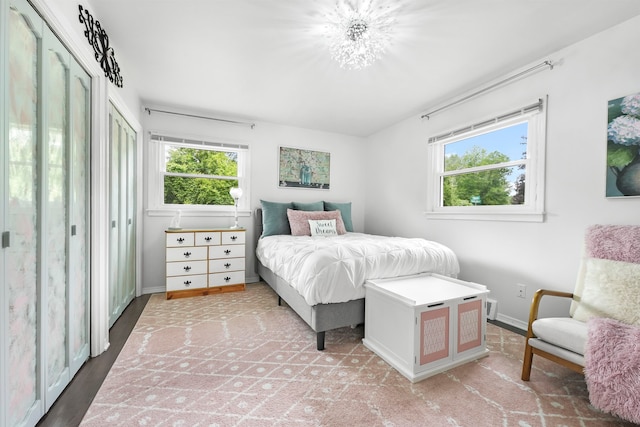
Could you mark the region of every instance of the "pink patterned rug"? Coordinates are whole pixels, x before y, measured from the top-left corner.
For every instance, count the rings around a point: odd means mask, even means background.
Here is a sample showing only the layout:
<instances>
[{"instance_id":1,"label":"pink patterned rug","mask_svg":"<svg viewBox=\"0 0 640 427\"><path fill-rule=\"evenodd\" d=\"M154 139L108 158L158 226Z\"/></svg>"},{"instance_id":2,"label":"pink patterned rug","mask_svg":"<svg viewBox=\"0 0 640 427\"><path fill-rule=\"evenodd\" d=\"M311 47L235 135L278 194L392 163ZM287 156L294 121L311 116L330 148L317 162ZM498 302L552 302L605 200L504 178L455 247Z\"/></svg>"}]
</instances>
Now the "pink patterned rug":
<instances>
[{"instance_id":1,"label":"pink patterned rug","mask_svg":"<svg viewBox=\"0 0 640 427\"><path fill-rule=\"evenodd\" d=\"M536 357L530 383L520 381L524 343L524 337L493 325L487 327L489 356L437 375L415 384L411 383L362 344L363 327L341 329L326 333L326 350L318 353L314 333L287 306L277 306L277 297L266 284L249 284L246 291L165 301L164 295L153 295L81 424L85 426L395 426L504 426L531 427L570 426L593 427L634 425L597 410L590 405L584 377L541 358Z\"/></svg>"}]
</instances>

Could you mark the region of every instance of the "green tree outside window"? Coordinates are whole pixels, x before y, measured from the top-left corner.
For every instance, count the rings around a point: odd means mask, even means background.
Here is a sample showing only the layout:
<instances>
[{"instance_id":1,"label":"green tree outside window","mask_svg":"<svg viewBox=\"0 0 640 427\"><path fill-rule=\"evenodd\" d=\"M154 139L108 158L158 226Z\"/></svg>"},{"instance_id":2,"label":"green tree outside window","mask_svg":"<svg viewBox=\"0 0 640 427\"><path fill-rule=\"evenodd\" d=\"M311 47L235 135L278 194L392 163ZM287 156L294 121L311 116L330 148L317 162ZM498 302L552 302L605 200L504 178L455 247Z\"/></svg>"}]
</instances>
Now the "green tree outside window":
<instances>
[{"instance_id":1,"label":"green tree outside window","mask_svg":"<svg viewBox=\"0 0 640 427\"><path fill-rule=\"evenodd\" d=\"M512 172L511 167L498 167L493 169L448 176L444 177L443 184L443 206L470 206L475 204L490 205L508 205L514 203L518 204L518 200L512 200L510 183L508 177ZM447 157L445 164L445 171L452 171L509 162L509 157L497 151L489 152L483 148L475 146L461 155L454 154ZM524 188L524 178L521 179L522 191ZM480 200L479 204L472 202Z\"/></svg>"},{"instance_id":2,"label":"green tree outside window","mask_svg":"<svg viewBox=\"0 0 640 427\"><path fill-rule=\"evenodd\" d=\"M166 172L164 178L164 203L182 205L234 205L234 201L229 192L230 188L238 186L238 165L236 152L230 152L170 146L167 146Z\"/></svg>"}]
</instances>

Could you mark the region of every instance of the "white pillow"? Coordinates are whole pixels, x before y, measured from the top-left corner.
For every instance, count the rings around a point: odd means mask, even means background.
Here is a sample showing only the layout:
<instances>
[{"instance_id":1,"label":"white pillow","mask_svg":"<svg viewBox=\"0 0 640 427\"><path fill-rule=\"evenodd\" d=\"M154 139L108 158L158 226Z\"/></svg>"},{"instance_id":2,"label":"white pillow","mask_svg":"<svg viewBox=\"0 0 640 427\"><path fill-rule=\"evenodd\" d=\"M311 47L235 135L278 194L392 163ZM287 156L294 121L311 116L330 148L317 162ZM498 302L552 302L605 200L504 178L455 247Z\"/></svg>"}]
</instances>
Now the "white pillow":
<instances>
[{"instance_id":1,"label":"white pillow","mask_svg":"<svg viewBox=\"0 0 640 427\"><path fill-rule=\"evenodd\" d=\"M612 318L631 325L640 326L640 283L638 279L640 275L640 264L593 258L587 258L582 263L577 282L571 307L571 314L574 319L585 322L592 317L601 317Z\"/></svg>"},{"instance_id":2,"label":"white pillow","mask_svg":"<svg viewBox=\"0 0 640 427\"><path fill-rule=\"evenodd\" d=\"M321 220L308 220L311 236L337 236L336 221L335 219L325 219Z\"/></svg>"}]
</instances>

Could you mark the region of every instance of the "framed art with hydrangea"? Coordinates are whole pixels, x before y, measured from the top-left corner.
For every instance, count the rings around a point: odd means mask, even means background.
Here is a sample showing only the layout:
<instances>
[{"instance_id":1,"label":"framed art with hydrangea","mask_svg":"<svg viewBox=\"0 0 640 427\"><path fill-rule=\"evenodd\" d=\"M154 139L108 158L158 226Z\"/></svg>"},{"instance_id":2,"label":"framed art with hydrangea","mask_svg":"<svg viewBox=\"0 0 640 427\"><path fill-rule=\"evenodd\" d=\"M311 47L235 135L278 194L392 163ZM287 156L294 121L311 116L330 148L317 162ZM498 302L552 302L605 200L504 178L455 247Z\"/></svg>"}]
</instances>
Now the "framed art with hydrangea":
<instances>
[{"instance_id":1,"label":"framed art with hydrangea","mask_svg":"<svg viewBox=\"0 0 640 427\"><path fill-rule=\"evenodd\" d=\"M640 93L630 95L609 101L608 106L607 151L607 170L606 197L640 196Z\"/></svg>"}]
</instances>

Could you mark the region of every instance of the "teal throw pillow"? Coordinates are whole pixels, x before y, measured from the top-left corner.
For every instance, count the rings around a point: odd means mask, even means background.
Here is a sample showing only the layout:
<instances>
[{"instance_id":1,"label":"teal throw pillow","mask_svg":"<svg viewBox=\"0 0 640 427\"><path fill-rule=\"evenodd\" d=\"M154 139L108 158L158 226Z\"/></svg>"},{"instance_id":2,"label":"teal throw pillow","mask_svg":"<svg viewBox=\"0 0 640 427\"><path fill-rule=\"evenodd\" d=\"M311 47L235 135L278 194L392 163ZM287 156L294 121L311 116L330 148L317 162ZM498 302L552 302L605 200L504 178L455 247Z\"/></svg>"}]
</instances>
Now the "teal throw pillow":
<instances>
[{"instance_id":1,"label":"teal throw pillow","mask_svg":"<svg viewBox=\"0 0 640 427\"><path fill-rule=\"evenodd\" d=\"M324 203L321 201L317 201L319 202L303 203L297 202L293 202L293 209L297 210L308 211L324 211Z\"/></svg>"},{"instance_id":2,"label":"teal throw pillow","mask_svg":"<svg viewBox=\"0 0 640 427\"><path fill-rule=\"evenodd\" d=\"M345 228L347 232L354 232L353 225L351 215L351 202L341 203L330 202L324 201L324 211L331 211L338 210L341 212L343 223L344 221Z\"/></svg>"},{"instance_id":3,"label":"teal throw pillow","mask_svg":"<svg viewBox=\"0 0 640 427\"><path fill-rule=\"evenodd\" d=\"M262 222L263 228L262 237L274 235L290 235L291 231L287 215L287 209L293 209L293 203L289 202L290 203L273 202L261 200L262 210Z\"/></svg>"}]
</instances>

